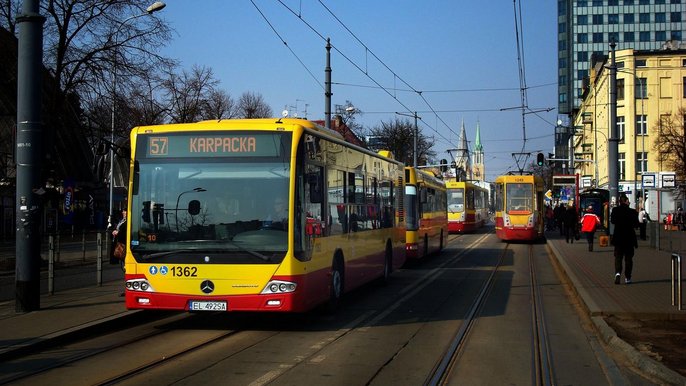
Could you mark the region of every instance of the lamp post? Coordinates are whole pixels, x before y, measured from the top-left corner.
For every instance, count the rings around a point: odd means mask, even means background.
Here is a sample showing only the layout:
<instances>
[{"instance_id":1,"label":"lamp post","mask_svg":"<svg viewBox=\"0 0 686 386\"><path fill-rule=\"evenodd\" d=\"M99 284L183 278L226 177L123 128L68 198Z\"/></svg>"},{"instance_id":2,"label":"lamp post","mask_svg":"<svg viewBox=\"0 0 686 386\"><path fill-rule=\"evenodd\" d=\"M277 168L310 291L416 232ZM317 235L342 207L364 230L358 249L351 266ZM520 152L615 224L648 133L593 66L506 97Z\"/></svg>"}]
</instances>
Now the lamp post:
<instances>
[{"instance_id":1,"label":"lamp post","mask_svg":"<svg viewBox=\"0 0 686 386\"><path fill-rule=\"evenodd\" d=\"M156 1L147 8L145 13L131 16L121 22L113 34L114 47L112 77L112 89L111 122L111 132L109 158L110 158L110 170L109 193L109 205L108 228L112 227L113 223L113 195L114 173L114 163L115 125L116 93L117 78L116 73L117 66L116 63L116 51L118 43L117 41L118 35L124 25L131 20L154 13L163 9L167 5L160 1Z\"/></svg>"},{"instance_id":2,"label":"lamp post","mask_svg":"<svg viewBox=\"0 0 686 386\"><path fill-rule=\"evenodd\" d=\"M634 79L634 91L636 83L640 84L641 114L642 119L641 123L642 153L641 164L641 174L644 172L643 167L643 162L645 161L647 167L647 159L644 159L645 155L645 136L647 132L647 122L643 120L645 118L644 107L645 91L647 91L647 86L642 78L638 77L635 70L633 71L629 71L620 69L616 69L617 72L621 72L627 74L632 75ZM634 115L634 178L635 205L636 209L637 208L639 201L637 176L638 178L638 167L637 148L637 141L638 125L635 100L635 91L634 93L634 103L633 107ZM643 181L641 181L641 193L643 196Z\"/></svg>"}]
</instances>

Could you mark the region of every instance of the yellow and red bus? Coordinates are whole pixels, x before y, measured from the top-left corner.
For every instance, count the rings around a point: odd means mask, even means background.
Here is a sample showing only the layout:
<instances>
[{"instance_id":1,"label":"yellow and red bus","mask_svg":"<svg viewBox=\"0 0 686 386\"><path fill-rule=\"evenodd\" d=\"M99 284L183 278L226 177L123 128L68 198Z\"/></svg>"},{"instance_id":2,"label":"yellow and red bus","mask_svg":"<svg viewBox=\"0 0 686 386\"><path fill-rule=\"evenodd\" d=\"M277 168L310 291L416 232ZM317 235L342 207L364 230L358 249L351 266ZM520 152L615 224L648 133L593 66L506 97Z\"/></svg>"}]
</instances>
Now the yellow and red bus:
<instances>
[{"instance_id":1,"label":"yellow and red bus","mask_svg":"<svg viewBox=\"0 0 686 386\"><path fill-rule=\"evenodd\" d=\"M448 229L450 233L459 233L472 232L484 226L488 218L488 190L471 182L453 181L446 182L447 189Z\"/></svg>"},{"instance_id":2,"label":"yellow and red bus","mask_svg":"<svg viewBox=\"0 0 686 386\"><path fill-rule=\"evenodd\" d=\"M495 224L496 234L501 240L512 241L535 241L543 238L544 226L544 196L543 181L541 177L532 175L504 175L496 178L495 185Z\"/></svg>"},{"instance_id":3,"label":"yellow and red bus","mask_svg":"<svg viewBox=\"0 0 686 386\"><path fill-rule=\"evenodd\" d=\"M405 225L402 213L404 165L388 157L347 143L339 134L305 119L273 119L209 120L195 123L137 127L131 131L131 160L128 202L129 210L127 254L125 260L126 308L198 311L255 311L300 312L325 304L334 309L343 293L377 278L387 280L392 271L405 263Z\"/></svg>"},{"instance_id":4,"label":"yellow and red bus","mask_svg":"<svg viewBox=\"0 0 686 386\"><path fill-rule=\"evenodd\" d=\"M441 251L447 243L448 227L446 196L446 186L444 181L431 172L405 166L405 188L406 240L406 251L408 259L423 258L432 253Z\"/></svg>"}]
</instances>

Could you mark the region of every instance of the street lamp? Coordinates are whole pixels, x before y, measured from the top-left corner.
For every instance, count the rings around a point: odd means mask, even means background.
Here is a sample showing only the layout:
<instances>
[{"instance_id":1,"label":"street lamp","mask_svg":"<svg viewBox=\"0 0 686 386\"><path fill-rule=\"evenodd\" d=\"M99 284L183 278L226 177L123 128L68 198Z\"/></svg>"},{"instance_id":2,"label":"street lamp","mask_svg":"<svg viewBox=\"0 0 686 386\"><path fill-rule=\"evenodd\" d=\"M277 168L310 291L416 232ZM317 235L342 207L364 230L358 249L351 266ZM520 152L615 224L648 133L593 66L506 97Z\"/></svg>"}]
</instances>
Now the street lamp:
<instances>
[{"instance_id":1,"label":"street lamp","mask_svg":"<svg viewBox=\"0 0 686 386\"><path fill-rule=\"evenodd\" d=\"M115 117L116 95L116 72L117 66L116 57L117 41L118 35L124 25L131 20L154 13L163 9L167 5L163 2L157 1L146 8L146 12L141 14L130 16L119 24L113 35L113 40L114 54L112 72L112 94L111 117L111 132L109 158L110 158L110 170L109 193L109 205L108 228L112 227L113 223L113 195L114 173L114 155L115 133Z\"/></svg>"}]
</instances>

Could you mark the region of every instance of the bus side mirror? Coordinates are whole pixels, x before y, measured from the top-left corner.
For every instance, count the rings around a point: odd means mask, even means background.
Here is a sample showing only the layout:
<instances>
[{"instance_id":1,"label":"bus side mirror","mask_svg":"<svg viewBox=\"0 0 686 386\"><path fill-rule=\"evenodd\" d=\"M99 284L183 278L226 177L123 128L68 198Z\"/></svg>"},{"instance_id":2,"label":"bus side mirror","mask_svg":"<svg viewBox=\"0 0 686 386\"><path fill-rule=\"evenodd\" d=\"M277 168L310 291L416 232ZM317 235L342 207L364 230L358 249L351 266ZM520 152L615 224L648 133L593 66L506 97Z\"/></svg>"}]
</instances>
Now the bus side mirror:
<instances>
[{"instance_id":1,"label":"bus side mirror","mask_svg":"<svg viewBox=\"0 0 686 386\"><path fill-rule=\"evenodd\" d=\"M200 212L201 204L200 206L200 201L196 200L191 200L188 205L188 210L189 214L194 215L198 215Z\"/></svg>"}]
</instances>

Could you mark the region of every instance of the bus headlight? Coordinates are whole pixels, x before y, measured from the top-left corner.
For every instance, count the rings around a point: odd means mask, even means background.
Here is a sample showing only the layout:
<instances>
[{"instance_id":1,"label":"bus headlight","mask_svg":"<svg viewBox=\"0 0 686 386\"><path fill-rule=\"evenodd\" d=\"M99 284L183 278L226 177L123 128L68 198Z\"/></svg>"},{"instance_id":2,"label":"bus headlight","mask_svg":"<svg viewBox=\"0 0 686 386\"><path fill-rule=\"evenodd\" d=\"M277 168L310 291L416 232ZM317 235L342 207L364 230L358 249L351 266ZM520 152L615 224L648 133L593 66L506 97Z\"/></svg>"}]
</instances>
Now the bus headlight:
<instances>
[{"instance_id":1,"label":"bus headlight","mask_svg":"<svg viewBox=\"0 0 686 386\"><path fill-rule=\"evenodd\" d=\"M125 285L126 289L131 291L146 292L155 292L149 282L145 279L132 279L126 281Z\"/></svg>"},{"instance_id":2,"label":"bus headlight","mask_svg":"<svg viewBox=\"0 0 686 386\"><path fill-rule=\"evenodd\" d=\"M262 294L293 293L297 287L296 283L285 281L278 280L274 280L267 283L267 284L261 293Z\"/></svg>"}]
</instances>

